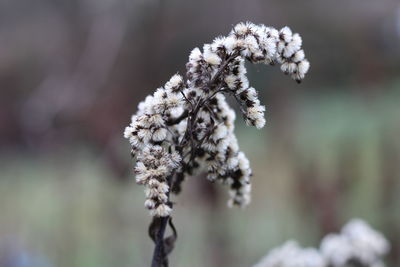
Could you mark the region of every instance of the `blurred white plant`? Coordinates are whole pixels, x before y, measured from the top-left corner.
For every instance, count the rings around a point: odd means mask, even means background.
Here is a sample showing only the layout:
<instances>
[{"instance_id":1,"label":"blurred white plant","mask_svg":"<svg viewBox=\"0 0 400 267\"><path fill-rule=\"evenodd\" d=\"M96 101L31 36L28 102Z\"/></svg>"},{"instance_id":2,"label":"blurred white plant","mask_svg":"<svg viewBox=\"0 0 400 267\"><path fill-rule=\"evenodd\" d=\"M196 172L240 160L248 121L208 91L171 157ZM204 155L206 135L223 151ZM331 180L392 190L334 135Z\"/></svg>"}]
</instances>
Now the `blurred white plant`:
<instances>
[{"instance_id":1,"label":"blurred white plant","mask_svg":"<svg viewBox=\"0 0 400 267\"><path fill-rule=\"evenodd\" d=\"M365 221L358 219L353 219L343 227L340 234L329 234L322 240L320 248L322 255L330 262L333 267L345 266L350 263L358 264L362 266L369 266L373 267L384 266L381 259L384 255L388 253L390 247L388 242L383 235L370 227Z\"/></svg>"},{"instance_id":2,"label":"blurred white plant","mask_svg":"<svg viewBox=\"0 0 400 267\"><path fill-rule=\"evenodd\" d=\"M302 248L294 241L288 241L281 247L273 249L257 264L253 267L349 267L353 266L362 267L381 267L385 266L381 258L389 252L390 245L383 235L373 229L364 221L360 219L353 219L342 228L340 234L329 234L323 238L319 250L311 248Z\"/></svg>"},{"instance_id":3,"label":"blurred white plant","mask_svg":"<svg viewBox=\"0 0 400 267\"><path fill-rule=\"evenodd\" d=\"M257 264L252 267L323 267L327 266L325 260L320 253L316 249L312 248L302 248L298 245L296 241L288 241L280 247L273 249Z\"/></svg>"}]
</instances>

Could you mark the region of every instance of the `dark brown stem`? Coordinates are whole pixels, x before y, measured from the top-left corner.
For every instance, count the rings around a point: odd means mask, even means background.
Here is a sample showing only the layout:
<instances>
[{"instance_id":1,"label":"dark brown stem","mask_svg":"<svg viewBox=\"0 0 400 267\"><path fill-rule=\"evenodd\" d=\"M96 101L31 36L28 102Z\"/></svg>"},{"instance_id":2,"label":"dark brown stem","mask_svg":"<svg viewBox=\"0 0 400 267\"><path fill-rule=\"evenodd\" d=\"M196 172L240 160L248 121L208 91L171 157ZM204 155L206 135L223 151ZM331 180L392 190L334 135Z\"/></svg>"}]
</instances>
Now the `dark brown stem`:
<instances>
[{"instance_id":1,"label":"dark brown stem","mask_svg":"<svg viewBox=\"0 0 400 267\"><path fill-rule=\"evenodd\" d=\"M187 118L188 114L188 112L186 109L179 117L172 119L168 120L167 122L167 126L171 126L177 124L183 120L183 119Z\"/></svg>"},{"instance_id":2,"label":"dark brown stem","mask_svg":"<svg viewBox=\"0 0 400 267\"><path fill-rule=\"evenodd\" d=\"M154 218L154 220L159 220L158 225L159 223L159 227L157 233L155 237L155 246L152 260L151 267L168 267L168 259L166 256L164 244L164 236L166 229L168 223L169 217L157 217L159 218Z\"/></svg>"},{"instance_id":3,"label":"dark brown stem","mask_svg":"<svg viewBox=\"0 0 400 267\"><path fill-rule=\"evenodd\" d=\"M240 52L240 50L238 51L236 51L228 57L225 61L221 66L217 72L209 82L208 81L207 87L210 88L212 87L214 83L218 80L222 73L228 65L232 60L239 56Z\"/></svg>"}]
</instances>

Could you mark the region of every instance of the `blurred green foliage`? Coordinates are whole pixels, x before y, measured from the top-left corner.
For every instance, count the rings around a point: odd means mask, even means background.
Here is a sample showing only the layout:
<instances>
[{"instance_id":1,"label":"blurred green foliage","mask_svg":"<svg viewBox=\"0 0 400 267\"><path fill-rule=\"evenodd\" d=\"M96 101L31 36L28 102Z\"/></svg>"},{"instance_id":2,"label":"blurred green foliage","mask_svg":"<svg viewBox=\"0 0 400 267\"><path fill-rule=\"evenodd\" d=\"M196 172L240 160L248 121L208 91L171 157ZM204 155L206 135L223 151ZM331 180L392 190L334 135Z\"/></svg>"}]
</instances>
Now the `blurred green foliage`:
<instances>
[{"instance_id":1,"label":"blurred green foliage","mask_svg":"<svg viewBox=\"0 0 400 267\"><path fill-rule=\"evenodd\" d=\"M185 182L183 195L177 198L174 219L179 235L177 246L171 258L172 266L217 266L216 261L227 266L249 266L254 263L270 249L289 239L298 239L303 245L317 246L320 238L328 230L334 230L353 217L364 218L377 228L383 231L392 242L399 242L400 200L400 167L399 162L400 152L398 104L400 100L399 82L395 81L384 97L362 101L342 93L309 97L303 96L296 100L295 123L284 139L276 135L271 125L264 131L255 132L238 121L238 133L240 144L249 157L254 168L254 197L252 205L244 210L228 210L225 206L225 190L218 190L216 207L210 208L205 195L199 189L202 177L194 177ZM126 181L122 182L111 178L115 175L98 155L82 149L67 149L61 154L42 156L10 154L1 158L0 201L0 246L3 263L23 257L42 259L41 263L15 266L74 266L78 267L135 266L147 266L152 252L152 245L146 233L149 217L143 207L143 189L135 185L131 173ZM333 228L326 220L324 213L326 208L332 210ZM121 139L121 148L125 145Z\"/></svg>"}]
</instances>

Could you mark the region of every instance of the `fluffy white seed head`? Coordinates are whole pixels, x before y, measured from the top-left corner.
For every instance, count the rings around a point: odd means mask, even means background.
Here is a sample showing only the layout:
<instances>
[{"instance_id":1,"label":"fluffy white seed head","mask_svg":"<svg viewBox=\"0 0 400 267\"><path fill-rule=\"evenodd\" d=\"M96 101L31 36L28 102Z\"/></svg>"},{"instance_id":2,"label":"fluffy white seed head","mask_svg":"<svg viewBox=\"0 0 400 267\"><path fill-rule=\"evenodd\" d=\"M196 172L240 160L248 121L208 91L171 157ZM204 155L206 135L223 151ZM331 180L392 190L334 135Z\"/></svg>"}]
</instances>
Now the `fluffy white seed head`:
<instances>
[{"instance_id":1,"label":"fluffy white seed head","mask_svg":"<svg viewBox=\"0 0 400 267\"><path fill-rule=\"evenodd\" d=\"M381 262L381 257L388 253L390 247L388 242L382 234L372 229L366 222L359 219L354 219L347 223L343 228L340 234L329 234L322 240L320 248L322 254L332 266L336 267L345 266L352 261L356 261L365 266L374 266Z\"/></svg>"},{"instance_id":2,"label":"fluffy white seed head","mask_svg":"<svg viewBox=\"0 0 400 267\"><path fill-rule=\"evenodd\" d=\"M172 211L171 207L165 204L160 204L159 206L154 209L151 210L151 214L152 216L161 217L165 217L170 215Z\"/></svg>"},{"instance_id":3,"label":"fluffy white seed head","mask_svg":"<svg viewBox=\"0 0 400 267\"><path fill-rule=\"evenodd\" d=\"M131 123L124 129L124 137L129 140L132 153L136 158L135 174L137 183L144 185L146 198L145 205L153 216L169 216L172 210L172 204L169 199L170 193L177 193L185 176L194 174L196 170L206 170L208 180L218 181L229 187L230 195L229 205L245 206L250 202L251 194L250 178L252 173L248 159L240 150L234 131L235 112L225 99L225 95L235 100L247 124L259 128L264 127L266 121L264 116L265 108L261 103L257 91L249 84L245 62L271 64L278 63L283 72L299 82L303 80L310 67L302 48L302 40L299 34L292 32L287 26L279 30L273 28L247 22L237 24L228 35L215 38L212 42L203 46L201 51L198 47L191 51L187 65L186 81L180 74L174 74L165 84L139 103L137 113L132 116Z\"/></svg>"},{"instance_id":4,"label":"fluffy white seed head","mask_svg":"<svg viewBox=\"0 0 400 267\"><path fill-rule=\"evenodd\" d=\"M296 241L288 241L280 247L276 248L272 250L257 264L252 267L276 267L280 266L285 267L327 267L326 263L324 259L319 253L318 251L312 248L302 248L298 245Z\"/></svg>"},{"instance_id":5,"label":"fluffy white seed head","mask_svg":"<svg viewBox=\"0 0 400 267\"><path fill-rule=\"evenodd\" d=\"M358 266L381 267L385 267L382 257L389 251L389 244L382 234L372 229L366 222L359 219L354 219L344 226L339 234L329 234L324 237L322 241L319 249L311 248L301 248L296 241L289 241L277 248L273 249L253 267L276 267L280 266L299 267L339 267Z\"/></svg>"}]
</instances>

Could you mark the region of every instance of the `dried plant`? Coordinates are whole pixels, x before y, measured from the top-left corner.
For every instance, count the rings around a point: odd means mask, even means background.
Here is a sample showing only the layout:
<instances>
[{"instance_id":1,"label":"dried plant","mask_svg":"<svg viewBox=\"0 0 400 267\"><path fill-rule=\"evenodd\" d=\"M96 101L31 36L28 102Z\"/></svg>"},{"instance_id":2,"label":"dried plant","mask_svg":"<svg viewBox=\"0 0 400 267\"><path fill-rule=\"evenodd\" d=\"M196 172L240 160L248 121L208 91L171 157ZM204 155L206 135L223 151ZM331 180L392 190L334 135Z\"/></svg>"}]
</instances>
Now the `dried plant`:
<instances>
[{"instance_id":1,"label":"dried plant","mask_svg":"<svg viewBox=\"0 0 400 267\"><path fill-rule=\"evenodd\" d=\"M265 124L264 113L265 107L261 105L255 89L250 87L246 75L245 60L255 63L280 64L281 70L298 82L302 80L309 68L309 63L305 58L301 38L297 33L293 34L289 28L285 27L279 31L273 28L249 23L238 23L226 37L218 37L210 44L205 44L202 51L196 47L190 54L187 69L186 80L179 74L173 75L168 82L139 104L137 113L133 115L131 124L125 129L124 136L129 140L132 147L132 156L136 158L135 174L137 183L145 186L145 206L153 217L148 233L155 243L152 266L168 266L167 256L171 251L176 238L176 231L171 220L173 204L170 199L170 193L178 194L181 190L181 185L187 175L192 175L197 170L205 170L209 181L218 181L230 187L229 206L246 206L250 201L250 177L252 173L249 162L244 153L240 151L234 132L235 111L227 104L225 96L229 96L236 100L246 123L261 129ZM174 235L164 238L167 223L171 226Z\"/></svg>"},{"instance_id":2,"label":"dried plant","mask_svg":"<svg viewBox=\"0 0 400 267\"><path fill-rule=\"evenodd\" d=\"M340 233L336 234L329 234L323 238L319 249L311 248L303 248L298 245L296 241L289 241L280 247L273 249L257 264L252 267L279 267L283 266L287 267L296 266L319 267L385 267L382 257L388 253L390 248L390 244L381 233L374 230L364 221L360 219L353 219L343 227Z\"/></svg>"}]
</instances>

